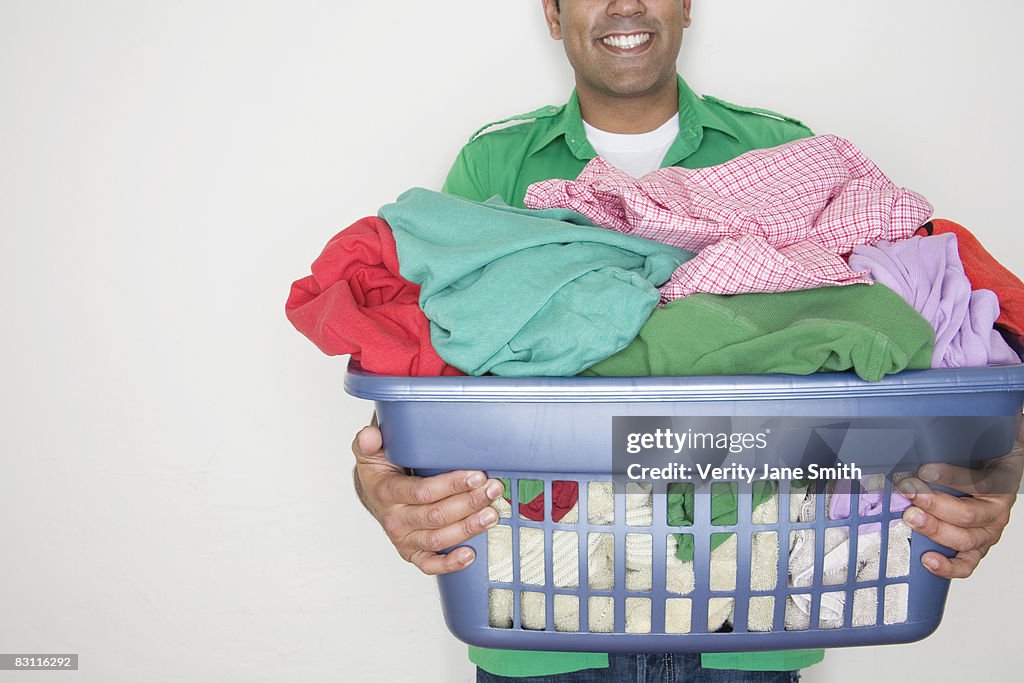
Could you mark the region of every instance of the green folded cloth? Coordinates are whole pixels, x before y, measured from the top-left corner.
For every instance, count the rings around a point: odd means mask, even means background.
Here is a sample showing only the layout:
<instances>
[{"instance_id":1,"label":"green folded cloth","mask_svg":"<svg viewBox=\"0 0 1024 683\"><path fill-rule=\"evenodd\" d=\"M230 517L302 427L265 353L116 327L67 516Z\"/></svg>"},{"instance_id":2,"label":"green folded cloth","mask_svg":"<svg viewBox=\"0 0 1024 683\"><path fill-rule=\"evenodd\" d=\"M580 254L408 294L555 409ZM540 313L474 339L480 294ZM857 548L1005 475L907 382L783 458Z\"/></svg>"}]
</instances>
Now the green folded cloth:
<instances>
[{"instance_id":1,"label":"green folded cloth","mask_svg":"<svg viewBox=\"0 0 1024 683\"><path fill-rule=\"evenodd\" d=\"M421 287L419 303L431 324L431 343L445 361L472 375L488 373L510 376L571 376L627 346L659 301L658 289L679 265L693 257L689 252L650 240L596 227L576 212L558 209L535 211L492 202L480 203L415 187L380 209L379 215L390 225L396 243L401 275Z\"/></svg>"},{"instance_id":2,"label":"green folded cloth","mask_svg":"<svg viewBox=\"0 0 1024 683\"><path fill-rule=\"evenodd\" d=\"M884 375L910 368L930 368L935 336L932 326L897 294L880 284L859 284L788 292L732 295L696 294L676 300L654 311L628 347L581 373L600 376L697 375L725 375L783 373L803 375L821 371L854 371L865 381L879 381Z\"/></svg>"}]
</instances>

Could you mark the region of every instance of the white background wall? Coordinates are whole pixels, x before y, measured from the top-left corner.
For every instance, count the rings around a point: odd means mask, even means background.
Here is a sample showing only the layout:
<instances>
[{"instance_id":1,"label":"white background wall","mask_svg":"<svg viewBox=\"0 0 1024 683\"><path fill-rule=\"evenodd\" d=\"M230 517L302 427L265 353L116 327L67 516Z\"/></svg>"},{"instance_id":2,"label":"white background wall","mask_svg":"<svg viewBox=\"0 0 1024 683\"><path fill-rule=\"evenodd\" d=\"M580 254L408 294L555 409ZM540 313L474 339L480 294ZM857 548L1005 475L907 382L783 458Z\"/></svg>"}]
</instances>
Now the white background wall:
<instances>
[{"instance_id":1,"label":"white background wall","mask_svg":"<svg viewBox=\"0 0 1024 683\"><path fill-rule=\"evenodd\" d=\"M341 391L344 359L323 357L286 322L282 308L291 280L301 277L330 235L414 185L438 188L459 146L483 122L565 99L572 82L559 45L547 37L537 0L460 2L75 1L0 0L0 287L4 316L0 450L0 652L79 652L78 674L0 674L0 681L470 681L465 651L443 628L432 581L401 561L351 492L349 443L371 408ZM925 193L941 215L967 224L1011 269L1024 274L1024 251L1016 202L1024 180L1020 126L1023 5L1009 0L865 0L861 2L695 0L693 29L685 37L681 69L697 91L797 115L816 130L849 136L898 182ZM972 580L955 583L940 632L918 645L832 651L805 681L1005 679L1019 675L1024 525L1018 519Z\"/></svg>"}]
</instances>

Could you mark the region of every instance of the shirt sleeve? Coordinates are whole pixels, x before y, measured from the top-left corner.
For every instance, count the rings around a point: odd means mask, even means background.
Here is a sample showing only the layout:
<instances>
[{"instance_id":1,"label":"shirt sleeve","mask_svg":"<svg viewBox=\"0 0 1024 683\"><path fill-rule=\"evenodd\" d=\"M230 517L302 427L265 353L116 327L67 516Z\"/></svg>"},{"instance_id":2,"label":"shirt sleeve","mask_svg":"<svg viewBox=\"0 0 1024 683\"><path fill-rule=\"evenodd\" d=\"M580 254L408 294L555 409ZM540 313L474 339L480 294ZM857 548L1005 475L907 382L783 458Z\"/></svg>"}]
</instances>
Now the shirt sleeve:
<instances>
[{"instance_id":1,"label":"shirt sleeve","mask_svg":"<svg viewBox=\"0 0 1024 683\"><path fill-rule=\"evenodd\" d=\"M441 189L443 193L459 196L476 201L486 201L494 192L488 191L487 172L484 147L475 141L463 147L456 158Z\"/></svg>"},{"instance_id":2,"label":"shirt sleeve","mask_svg":"<svg viewBox=\"0 0 1024 683\"><path fill-rule=\"evenodd\" d=\"M769 146L774 146L797 140L814 136L815 134L809 127L802 122L790 119L787 119L772 127L772 133L776 136L778 141Z\"/></svg>"}]
</instances>

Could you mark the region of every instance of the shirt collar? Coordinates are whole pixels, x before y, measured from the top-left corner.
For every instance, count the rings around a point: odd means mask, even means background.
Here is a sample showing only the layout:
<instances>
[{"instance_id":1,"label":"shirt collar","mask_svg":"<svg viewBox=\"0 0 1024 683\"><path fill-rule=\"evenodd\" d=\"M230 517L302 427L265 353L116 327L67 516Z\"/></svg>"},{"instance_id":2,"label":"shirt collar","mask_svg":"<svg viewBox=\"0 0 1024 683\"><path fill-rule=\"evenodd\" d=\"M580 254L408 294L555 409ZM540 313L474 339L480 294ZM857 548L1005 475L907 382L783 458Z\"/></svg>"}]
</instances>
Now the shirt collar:
<instances>
[{"instance_id":1,"label":"shirt collar","mask_svg":"<svg viewBox=\"0 0 1024 683\"><path fill-rule=\"evenodd\" d=\"M702 137L702 128L713 128L739 140L735 130L702 99L695 94L681 77L677 75L680 125L679 135L667 153L665 158L672 164L694 152ZM596 152L587 139L584 129L576 90L574 89L568 101L557 115L553 117L549 128L535 140L529 151L530 156L563 135L572 154L583 161L596 157Z\"/></svg>"}]
</instances>

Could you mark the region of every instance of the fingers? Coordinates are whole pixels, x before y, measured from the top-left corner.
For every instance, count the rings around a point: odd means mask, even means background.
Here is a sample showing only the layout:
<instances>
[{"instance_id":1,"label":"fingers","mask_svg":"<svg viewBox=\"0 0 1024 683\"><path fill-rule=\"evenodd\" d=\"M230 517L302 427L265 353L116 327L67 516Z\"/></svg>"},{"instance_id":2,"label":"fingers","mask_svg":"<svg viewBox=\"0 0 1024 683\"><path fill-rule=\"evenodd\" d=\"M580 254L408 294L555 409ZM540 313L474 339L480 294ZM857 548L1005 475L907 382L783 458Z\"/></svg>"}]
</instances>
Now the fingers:
<instances>
[{"instance_id":1,"label":"fingers","mask_svg":"<svg viewBox=\"0 0 1024 683\"><path fill-rule=\"evenodd\" d=\"M1017 496L1011 495L976 497L958 497L932 490L922 481L911 477L901 481L897 487L914 504L904 512L903 519L915 531L940 544L958 551L954 557L948 558L936 552L925 553L920 560L931 573L944 578L965 578L971 575L992 546L998 541L1009 519L1009 510Z\"/></svg>"},{"instance_id":2,"label":"fingers","mask_svg":"<svg viewBox=\"0 0 1024 683\"><path fill-rule=\"evenodd\" d=\"M956 554L953 558L948 558L936 552L925 553L922 558L922 564L934 575L949 579L969 577L977 567L985 553L979 550L973 550Z\"/></svg>"},{"instance_id":3,"label":"fingers","mask_svg":"<svg viewBox=\"0 0 1024 683\"><path fill-rule=\"evenodd\" d=\"M381 520L388 535L395 544L409 545L413 550L426 550L437 552L464 541L491 526L497 521L497 513L489 504L501 495L503 488L500 481L490 480L485 485L468 492L448 497L430 505L406 505L393 507ZM446 531L442 537L431 536L430 532L454 528L461 525L462 534L454 534Z\"/></svg>"},{"instance_id":4,"label":"fingers","mask_svg":"<svg viewBox=\"0 0 1024 683\"><path fill-rule=\"evenodd\" d=\"M1005 512L1008 520L1008 509L998 499L990 498L957 497L943 492L933 490L921 481L910 477L900 482L897 488L909 499L913 502L914 507L941 522L964 528L975 528L1004 526L1003 517ZM905 520L910 523L905 513Z\"/></svg>"},{"instance_id":5,"label":"fingers","mask_svg":"<svg viewBox=\"0 0 1024 683\"><path fill-rule=\"evenodd\" d=\"M449 573L463 569L474 561L475 555L470 548L458 548L447 554L439 554L443 550L465 542L498 523L499 515L489 503L501 496L503 489L501 481L484 479L484 484L474 489L457 494L428 505L411 505L399 506L381 519L385 530L403 558L417 566L423 573L431 575ZM404 480L418 479L419 486L439 484L444 491L443 475L421 479L403 476ZM455 483L475 480L474 473L448 473L456 476Z\"/></svg>"},{"instance_id":6,"label":"fingers","mask_svg":"<svg viewBox=\"0 0 1024 683\"><path fill-rule=\"evenodd\" d=\"M418 551L414 553L407 559L425 574L430 575L448 574L463 569L471 564L475 558L475 552L470 547L460 547L447 554L441 554L425 551Z\"/></svg>"},{"instance_id":7,"label":"fingers","mask_svg":"<svg viewBox=\"0 0 1024 683\"><path fill-rule=\"evenodd\" d=\"M431 505L407 506L404 511L409 529L441 529L489 508L490 504L503 494L503 486L499 480L489 480L486 485L467 492L451 496Z\"/></svg>"},{"instance_id":8,"label":"fingers","mask_svg":"<svg viewBox=\"0 0 1024 683\"><path fill-rule=\"evenodd\" d=\"M963 552L982 547L986 548L998 540L998 536L987 529L977 528L965 528L948 523L924 512L916 507L910 507L904 512L903 519L913 530L940 544L958 551Z\"/></svg>"},{"instance_id":9,"label":"fingers","mask_svg":"<svg viewBox=\"0 0 1024 683\"><path fill-rule=\"evenodd\" d=\"M411 532L403 541L402 545L413 549L418 552L425 551L436 553L464 542L476 535L495 525L498 521L498 512L489 506L479 512L440 529L424 529Z\"/></svg>"},{"instance_id":10,"label":"fingers","mask_svg":"<svg viewBox=\"0 0 1024 683\"><path fill-rule=\"evenodd\" d=\"M409 476L405 475L389 477L381 483L377 493L383 503L393 505L427 505L436 503L446 498L482 487L488 481L484 472L459 470L426 477Z\"/></svg>"}]
</instances>

